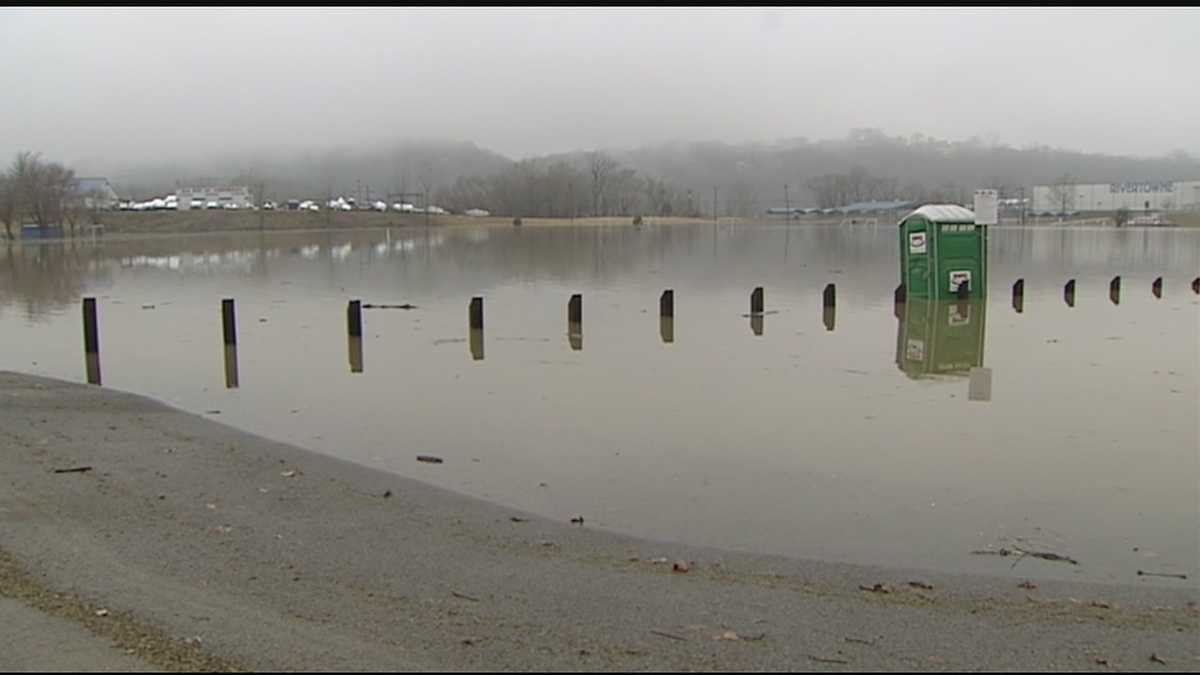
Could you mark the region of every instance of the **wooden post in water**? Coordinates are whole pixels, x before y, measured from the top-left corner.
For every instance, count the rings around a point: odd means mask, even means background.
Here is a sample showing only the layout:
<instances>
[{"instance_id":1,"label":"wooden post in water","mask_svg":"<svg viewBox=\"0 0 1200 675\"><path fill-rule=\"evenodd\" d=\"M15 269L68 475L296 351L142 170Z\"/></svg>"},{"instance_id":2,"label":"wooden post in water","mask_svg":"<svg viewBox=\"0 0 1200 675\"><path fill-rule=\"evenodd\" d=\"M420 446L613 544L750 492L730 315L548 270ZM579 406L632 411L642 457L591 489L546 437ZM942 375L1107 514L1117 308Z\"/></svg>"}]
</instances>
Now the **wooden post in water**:
<instances>
[{"instance_id":1,"label":"wooden post in water","mask_svg":"<svg viewBox=\"0 0 1200 675\"><path fill-rule=\"evenodd\" d=\"M348 305L347 313L348 333L350 337L362 337L363 324L362 317L362 303L358 300L351 300Z\"/></svg>"},{"instance_id":2,"label":"wooden post in water","mask_svg":"<svg viewBox=\"0 0 1200 675\"><path fill-rule=\"evenodd\" d=\"M827 331L833 331L835 326L836 310L836 286L832 283L828 283L823 291L823 308L822 317L823 323Z\"/></svg>"},{"instance_id":3,"label":"wooden post in water","mask_svg":"<svg viewBox=\"0 0 1200 675\"><path fill-rule=\"evenodd\" d=\"M1068 307L1075 307L1075 299L1076 283L1075 279L1071 279L1064 285L1064 299Z\"/></svg>"},{"instance_id":4,"label":"wooden post in water","mask_svg":"<svg viewBox=\"0 0 1200 675\"><path fill-rule=\"evenodd\" d=\"M483 298L478 296L471 299L469 306L469 345L473 360L484 360L483 330L484 328L483 313Z\"/></svg>"},{"instance_id":5,"label":"wooden post in water","mask_svg":"<svg viewBox=\"0 0 1200 675\"><path fill-rule=\"evenodd\" d=\"M1120 302L1121 282L1121 278L1119 274L1110 281L1109 290L1109 296L1111 303L1118 306Z\"/></svg>"},{"instance_id":6,"label":"wooden post in water","mask_svg":"<svg viewBox=\"0 0 1200 675\"><path fill-rule=\"evenodd\" d=\"M1162 295L1163 278L1159 277L1154 280L1152 287L1152 293L1156 298L1161 299Z\"/></svg>"},{"instance_id":7,"label":"wooden post in water","mask_svg":"<svg viewBox=\"0 0 1200 675\"><path fill-rule=\"evenodd\" d=\"M348 342L350 368L352 373L363 373L363 345L362 332L363 326L361 301L354 300L349 302L347 312Z\"/></svg>"},{"instance_id":8,"label":"wooden post in water","mask_svg":"<svg viewBox=\"0 0 1200 675\"><path fill-rule=\"evenodd\" d=\"M224 353L225 379L227 388L234 389L239 387L239 373L237 351L237 340L235 303L234 299L223 299L222 304L222 314Z\"/></svg>"},{"instance_id":9,"label":"wooden post in water","mask_svg":"<svg viewBox=\"0 0 1200 675\"><path fill-rule=\"evenodd\" d=\"M906 303L906 288L902 282L895 289L893 297L894 318L901 319L903 312L903 308Z\"/></svg>"},{"instance_id":10,"label":"wooden post in water","mask_svg":"<svg viewBox=\"0 0 1200 675\"><path fill-rule=\"evenodd\" d=\"M236 346L237 342L235 308L235 299L224 299L222 302L222 315L224 344L227 346Z\"/></svg>"},{"instance_id":11,"label":"wooden post in water","mask_svg":"<svg viewBox=\"0 0 1200 675\"><path fill-rule=\"evenodd\" d=\"M574 294L569 298L568 309L568 335L570 344L572 349L577 351L582 349L582 298L581 294Z\"/></svg>"},{"instance_id":12,"label":"wooden post in water","mask_svg":"<svg viewBox=\"0 0 1200 675\"><path fill-rule=\"evenodd\" d=\"M1200 294L1200 277L1196 277L1192 282L1191 286L1195 294Z\"/></svg>"},{"instance_id":13,"label":"wooden post in water","mask_svg":"<svg viewBox=\"0 0 1200 675\"><path fill-rule=\"evenodd\" d=\"M751 307L750 311L751 315L760 315L763 313L764 301L764 293L762 287L756 287L752 292L750 301Z\"/></svg>"},{"instance_id":14,"label":"wooden post in water","mask_svg":"<svg viewBox=\"0 0 1200 675\"><path fill-rule=\"evenodd\" d=\"M469 328L474 329L483 330L484 326L483 311L483 298L476 296L471 299L469 307Z\"/></svg>"},{"instance_id":15,"label":"wooden post in water","mask_svg":"<svg viewBox=\"0 0 1200 675\"><path fill-rule=\"evenodd\" d=\"M1020 278L1012 285L1012 306L1015 312L1019 313L1023 313L1024 279Z\"/></svg>"},{"instance_id":16,"label":"wooden post in water","mask_svg":"<svg viewBox=\"0 0 1200 675\"><path fill-rule=\"evenodd\" d=\"M969 286L966 282L962 282L957 285L955 295L957 300L961 302L969 300L970 291L969 290Z\"/></svg>"},{"instance_id":17,"label":"wooden post in water","mask_svg":"<svg viewBox=\"0 0 1200 675\"><path fill-rule=\"evenodd\" d=\"M87 383L98 386L102 384L99 354L98 322L97 315L96 302L94 298L84 298L82 307L85 350L85 360Z\"/></svg>"},{"instance_id":18,"label":"wooden post in water","mask_svg":"<svg viewBox=\"0 0 1200 675\"><path fill-rule=\"evenodd\" d=\"M668 289L663 291L660 297L660 317L673 317L674 313L674 298L672 289Z\"/></svg>"},{"instance_id":19,"label":"wooden post in water","mask_svg":"<svg viewBox=\"0 0 1200 675\"><path fill-rule=\"evenodd\" d=\"M660 297L660 337L664 343L673 343L674 339L673 323L674 315L674 298L672 289L668 289L663 291Z\"/></svg>"}]
</instances>

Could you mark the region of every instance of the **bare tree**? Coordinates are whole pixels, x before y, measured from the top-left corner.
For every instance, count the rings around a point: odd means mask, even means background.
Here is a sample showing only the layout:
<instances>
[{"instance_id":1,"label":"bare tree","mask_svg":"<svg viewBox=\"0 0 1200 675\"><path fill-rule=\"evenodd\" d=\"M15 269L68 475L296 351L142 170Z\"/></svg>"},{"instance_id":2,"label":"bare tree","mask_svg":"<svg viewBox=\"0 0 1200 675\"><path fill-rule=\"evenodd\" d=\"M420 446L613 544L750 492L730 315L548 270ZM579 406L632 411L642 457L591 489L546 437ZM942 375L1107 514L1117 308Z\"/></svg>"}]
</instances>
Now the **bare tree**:
<instances>
[{"instance_id":1,"label":"bare tree","mask_svg":"<svg viewBox=\"0 0 1200 675\"><path fill-rule=\"evenodd\" d=\"M15 182L8 174L0 175L0 221L4 224L6 238L10 240L14 239L12 228L18 211L17 198L17 192L15 188Z\"/></svg>"},{"instance_id":2,"label":"bare tree","mask_svg":"<svg viewBox=\"0 0 1200 675\"><path fill-rule=\"evenodd\" d=\"M15 191L14 217L20 219L27 218L40 227L62 224L67 216L70 203L75 199L76 183L73 171L57 163L42 162L39 153L19 152L9 170L8 178L11 188Z\"/></svg>"},{"instance_id":3,"label":"bare tree","mask_svg":"<svg viewBox=\"0 0 1200 675\"><path fill-rule=\"evenodd\" d=\"M587 172L591 182L592 206L592 216L601 215L601 204L606 194L613 174L619 165L616 161L602 152L591 152L586 154Z\"/></svg>"},{"instance_id":4,"label":"bare tree","mask_svg":"<svg viewBox=\"0 0 1200 675\"><path fill-rule=\"evenodd\" d=\"M1059 215L1064 215L1068 212L1068 208L1074 206L1075 188L1074 182L1069 174L1063 173L1050 187L1050 194L1052 201L1060 206Z\"/></svg>"}]
</instances>

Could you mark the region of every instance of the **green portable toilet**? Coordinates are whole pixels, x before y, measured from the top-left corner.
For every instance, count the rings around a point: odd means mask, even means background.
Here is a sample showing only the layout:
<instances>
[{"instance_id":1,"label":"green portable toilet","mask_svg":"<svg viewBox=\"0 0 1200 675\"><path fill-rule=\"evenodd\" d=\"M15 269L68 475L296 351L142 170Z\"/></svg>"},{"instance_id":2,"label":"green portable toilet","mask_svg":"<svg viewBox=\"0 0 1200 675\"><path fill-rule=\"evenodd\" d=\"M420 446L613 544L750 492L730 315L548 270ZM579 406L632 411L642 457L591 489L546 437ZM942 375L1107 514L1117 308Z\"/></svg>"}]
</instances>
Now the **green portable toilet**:
<instances>
[{"instance_id":1,"label":"green portable toilet","mask_svg":"<svg viewBox=\"0 0 1200 675\"><path fill-rule=\"evenodd\" d=\"M901 273L901 282L905 287L908 298L947 299L956 297L959 285L965 283L971 298L986 297L987 279L987 226L975 224L975 214L969 209L956 205L925 205L908 214L899 222Z\"/></svg>"},{"instance_id":2,"label":"green portable toilet","mask_svg":"<svg viewBox=\"0 0 1200 675\"><path fill-rule=\"evenodd\" d=\"M898 321L896 360L898 368L913 380L933 376L967 377L972 369L983 365L986 324L986 301L936 301L924 299L909 299L904 306L904 313Z\"/></svg>"}]
</instances>

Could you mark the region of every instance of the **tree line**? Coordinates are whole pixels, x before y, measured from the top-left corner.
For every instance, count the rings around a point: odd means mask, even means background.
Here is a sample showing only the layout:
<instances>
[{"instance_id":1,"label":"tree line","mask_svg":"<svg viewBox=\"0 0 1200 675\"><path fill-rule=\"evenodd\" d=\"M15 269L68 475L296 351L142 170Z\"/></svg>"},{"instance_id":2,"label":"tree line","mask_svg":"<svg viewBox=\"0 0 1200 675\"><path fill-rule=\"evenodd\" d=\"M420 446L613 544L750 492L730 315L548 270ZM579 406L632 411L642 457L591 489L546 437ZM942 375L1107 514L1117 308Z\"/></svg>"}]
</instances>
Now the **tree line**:
<instances>
[{"instance_id":1,"label":"tree line","mask_svg":"<svg viewBox=\"0 0 1200 675\"><path fill-rule=\"evenodd\" d=\"M30 224L40 227L67 226L74 234L81 218L89 209L89 199L94 208L99 209L99 196L81 193L73 170L57 162L43 160L39 153L24 151L18 153L11 164L0 176L0 220L3 224L5 237L10 240L15 238L14 227Z\"/></svg>"}]
</instances>

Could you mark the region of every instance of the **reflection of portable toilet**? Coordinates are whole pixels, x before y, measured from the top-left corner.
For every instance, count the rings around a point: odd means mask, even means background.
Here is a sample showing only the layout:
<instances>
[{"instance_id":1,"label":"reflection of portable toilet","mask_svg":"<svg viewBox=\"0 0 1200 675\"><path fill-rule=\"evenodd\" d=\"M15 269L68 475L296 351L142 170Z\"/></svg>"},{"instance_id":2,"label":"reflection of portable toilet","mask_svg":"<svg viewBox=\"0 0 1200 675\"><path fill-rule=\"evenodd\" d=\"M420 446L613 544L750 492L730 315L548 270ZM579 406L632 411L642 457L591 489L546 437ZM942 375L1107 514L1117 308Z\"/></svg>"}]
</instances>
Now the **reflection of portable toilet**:
<instances>
[{"instance_id":1,"label":"reflection of portable toilet","mask_svg":"<svg viewBox=\"0 0 1200 675\"><path fill-rule=\"evenodd\" d=\"M983 365L986 317L986 301L935 301L909 298L904 306L904 315L900 318L898 328L896 362L900 370L913 379L936 375L963 377Z\"/></svg>"},{"instance_id":2,"label":"reflection of portable toilet","mask_svg":"<svg viewBox=\"0 0 1200 675\"><path fill-rule=\"evenodd\" d=\"M908 299L940 299L955 298L960 284L966 284L970 298L986 297L987 249L987 225L976 224L975 212L957 205L925 205L904 217L899 224L901 264L901 282L905 287Z\"/></svg>"}]
</instances>

